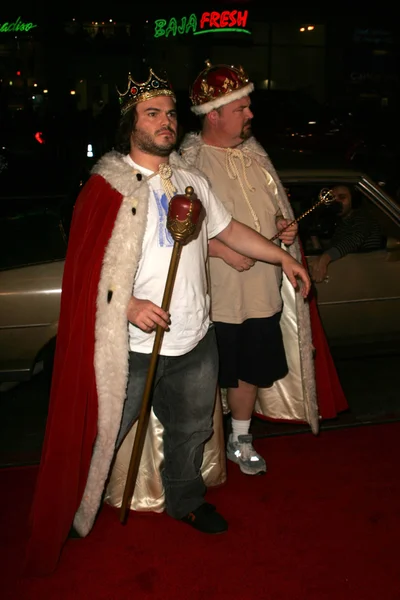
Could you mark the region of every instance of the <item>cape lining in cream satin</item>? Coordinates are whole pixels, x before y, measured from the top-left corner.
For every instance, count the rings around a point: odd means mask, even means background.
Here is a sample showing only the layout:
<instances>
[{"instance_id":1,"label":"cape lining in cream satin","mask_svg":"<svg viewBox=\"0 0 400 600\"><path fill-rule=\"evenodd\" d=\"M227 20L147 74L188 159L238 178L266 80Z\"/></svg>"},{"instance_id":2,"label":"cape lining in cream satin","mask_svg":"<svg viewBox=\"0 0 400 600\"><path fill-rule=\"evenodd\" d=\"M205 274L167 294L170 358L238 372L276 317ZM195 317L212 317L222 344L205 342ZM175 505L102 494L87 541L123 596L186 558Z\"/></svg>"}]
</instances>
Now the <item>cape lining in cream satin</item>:
<instances>
[{"instance_id":1,"label":"cape lining in cream satin","mask_svg":"<svg viewBox=\"0 0 400 600\"><path fill-rule=\"evenodd\" d=\"M134 493L130 506L131 510L161 512L165 509L164 492L160 473L164 457L163 452L163 427L152 410L144 446ZM221 401L218 394L214 414L214 434L206 444L203 458L202 471L203 478L207 486L214 486L222 484L226 481L226 464ZM116 507L121 506L130 459L137 427L137 422L126 437L117 454L105 495L105 501Z\"/></svg>"}]
</instances>

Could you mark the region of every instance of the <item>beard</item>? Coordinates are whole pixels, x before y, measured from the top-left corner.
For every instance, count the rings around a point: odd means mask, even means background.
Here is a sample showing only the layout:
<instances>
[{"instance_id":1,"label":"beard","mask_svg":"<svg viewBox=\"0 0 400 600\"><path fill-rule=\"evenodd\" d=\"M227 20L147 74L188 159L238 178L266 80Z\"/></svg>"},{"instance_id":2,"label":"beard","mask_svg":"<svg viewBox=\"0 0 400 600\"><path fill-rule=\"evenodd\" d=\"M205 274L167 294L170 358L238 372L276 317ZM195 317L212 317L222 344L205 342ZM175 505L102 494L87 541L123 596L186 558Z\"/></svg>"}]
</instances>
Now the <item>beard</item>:
<instances>
[{"instance_id":1,"label":"beard","mask_svg":"<svg viewBox=\"0 0 400 600\"><path fill-rule=\"evenodd\" d=\"M247 121L249 122L245 123L239 136L241 140L245 141L249 139L252 135L251 125L251 121Z\"/></svg>"},{"instance_id":2,"label":"beard","mask_svg":"<svg viewBox=\"0 0 400 600\"><path fill-rule=\"evenodd\" d=\"M135 144L139 150L148 154L161 157L169 156L176 146L177 140L176 132L172 128L168 127L156 132L154 136L141 129L137 128L133 132ZM168 131L172 133L174 137L166 140L162 143L157 143L155 140L155 136L163 132L161 131Z\"/></svg>"}]
</instances>

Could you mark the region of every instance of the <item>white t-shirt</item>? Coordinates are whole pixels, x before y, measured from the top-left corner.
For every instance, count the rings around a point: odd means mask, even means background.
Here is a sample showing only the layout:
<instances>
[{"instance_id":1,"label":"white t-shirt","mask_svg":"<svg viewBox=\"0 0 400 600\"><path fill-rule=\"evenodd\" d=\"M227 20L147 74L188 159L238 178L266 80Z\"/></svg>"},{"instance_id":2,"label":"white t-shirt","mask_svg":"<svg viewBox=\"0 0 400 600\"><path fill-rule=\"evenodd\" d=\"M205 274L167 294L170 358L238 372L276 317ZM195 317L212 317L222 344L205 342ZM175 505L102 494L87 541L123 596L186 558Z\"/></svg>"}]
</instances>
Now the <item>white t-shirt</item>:
<instances>
[{"instance_id":1,"label":"white t-shirt","mask_svg":"<svg viewBox=\"0 0 400 600\"><path fill-rule=\"evenodd\" d=\"M182 248L170 304L171 323L170 330L164 333L160 354L168 356L180 356L192 350L206 334L210 323L209 315L210 303L207 286L206 266L208 249L208 239L216 236L227 227L232 218L223 205L213 194L209 188L206 180L185 170L173 168L172 182L179 193L184 193L186 186L192 186L204 209L205 215L197 235L186 244ZM142 246L142 253L134 281L133 294L136 298L149 300L161 307L174 243L173 239L166 227L166 220L168 209L168 199L163 189L159 174L149 179L150 190L147 224ZM129 327L130 349L136 352L151 353L153 348L155 332L147 333L130 323ZM138 165L127 155L124 160L147 177L153 172Z\"/></svg>"}]
</instances>

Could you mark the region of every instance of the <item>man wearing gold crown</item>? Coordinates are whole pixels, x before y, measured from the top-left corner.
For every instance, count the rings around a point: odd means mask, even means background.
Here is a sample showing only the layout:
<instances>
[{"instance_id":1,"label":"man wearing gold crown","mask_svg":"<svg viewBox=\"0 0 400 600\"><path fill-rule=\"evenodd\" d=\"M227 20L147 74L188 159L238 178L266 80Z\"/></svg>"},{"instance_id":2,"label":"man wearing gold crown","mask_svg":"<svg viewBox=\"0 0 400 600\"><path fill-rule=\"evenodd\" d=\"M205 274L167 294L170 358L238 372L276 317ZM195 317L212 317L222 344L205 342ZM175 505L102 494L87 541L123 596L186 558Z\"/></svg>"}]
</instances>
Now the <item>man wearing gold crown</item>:
<instances>
[{"instance_id":1,"label":"man wearing gold crown","mask_svg":"<svg viewBox=\"0 0 400 600\"><path fill-rule=\"evenodd\" d=\"M314 300L309 306L291 287L279 266L258 261L229 248L216 237L209 242L211 293L211 316L215 326L220 360L219 383L232 418L232 431L227 442L227 458L238 464L243 473L253 475L266 473L266 461L254 449L250 426L254 409L260 415L278 421L295 421L309 423L313 432L317 434L320 415L326 418L336 416L336 412L347 407L319 321ZM287 196L268 156L252 135L251 126L252 115L250 95L254 87L241 67L213 64L206 60L206 67L195 80L191 91L192 111L203 119L201 134L187 134L179 150L188 165L200 169L208 178L216 195L235 218L269 238L280 232L278 241L293 258L303 261L297 237L297 224L287 227L294 218ZM313 350L318 345L316 356L317 374L314 370ZM312 336L310 318L313 325Z\"/></svg>"},{"instance_id":2,"label":"man wearing gold crown","mask_svg":"<svg viewBox=\"0 0 400 600\"><path fill-rule=\"evenodd\" d=\"M120 95L122 107L117 150L103 156L94 168L75 205L64 272L60 318L47 428L31 516L31 535L28 543L25 572L39 574L53 571L71 527L83 538L90 532L100 507L114 457L139 413L157 325L165 330L155 376L152 403L154 415L162 430L163 449L162 490L158 488L153 471L141 463L141 473L148 483L150 496L165 495L165 508L169 515L205 533L219 533L227 530L227 522L204 498L206 488L201 470L204 446L213 433L212 421L217 383L218 360L214 329L210 322L206 270L208 240L215 237L242 254L281 265L295 289L300 287L303 298L310 290L310 281L305 268L281 249L234 219L213 194L206 179L184 163L174 150L177 140L177 122L174 93L169 83L151 71L146 82L137 82L129 75L127 91ZM165 223L168 201L187 186L194 188L205 210L199 230L183 248L175 281L169 313L160 308L173 245Z\"/></svg>"}]
</instances>

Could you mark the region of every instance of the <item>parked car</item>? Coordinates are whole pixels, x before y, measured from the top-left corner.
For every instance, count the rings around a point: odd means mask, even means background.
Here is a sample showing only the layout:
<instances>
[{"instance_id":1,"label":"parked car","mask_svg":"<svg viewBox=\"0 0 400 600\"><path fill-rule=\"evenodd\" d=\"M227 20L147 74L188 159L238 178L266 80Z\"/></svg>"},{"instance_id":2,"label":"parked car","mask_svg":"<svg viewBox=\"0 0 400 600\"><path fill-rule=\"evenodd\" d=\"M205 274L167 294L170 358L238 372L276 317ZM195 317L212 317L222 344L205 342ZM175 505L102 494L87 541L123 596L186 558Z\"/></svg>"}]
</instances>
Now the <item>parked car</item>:
<instances>
[{"instance_id":1,"label":"parked car","mask_svg":"<svg viewBox=\"0 0 400 600\"><path fill-rule=\"evenodd\" d=\"M62 278L67 245L67 233L70 223L72 208L68 196L61 194L42 195L38 196L0 196L0 381L18 381L30 379L39 362L51 374L59 316Z\"/></svg>"},{"instance_id":2,"label":"parked car","mask_svg":"<svg viewBox=\"0 0 400 600\"><path fill-rule=\"evenodd\" d=\"M285 169L280 171L281 178L287 190L296 216L300 216L318 202L321 190L326 190L338 185L347 185L357 197L358 205L368 212L380 225L386 244L385 248L373 251L352 253L330 263L327 276L323 282L314 284L314 290L323 324L331 347L346 352L379 353L399 350L400 346L400 208L377 183L362 173L341 169L335 170L319 169L313 170ZM332 205L326 207L322 205L299 222L299 234L309 266L329 245L337 218Z\"/></svg>"},{"instance_id":3,"label":"parked car","mask_svg":"<svg viewBox=\"0 0 400 600\"><path fill-rule=\"evenodd\" d=\"M50 373L57 332L63 269L73 202L66 196L0 200L0 381L28 380L40 361ZM360 345L369 352L382 351L400 342L400 208L380 187L364 174L343 169L334 170L280 169L279 174L287 190L296 215L300 216L317 202L321 189L340 183L349 185L358 190L366 207L379 219L388 241L385 249L367 253L351 254L331 264L327 281L315 285L320 314L331 346L352 348ZM318 252L310 242L310 234L317 231L322 240L329 230L326 208L321 207L300 221L300 235L308 262L312 261Z\"/></svg>"}]
</instances>

